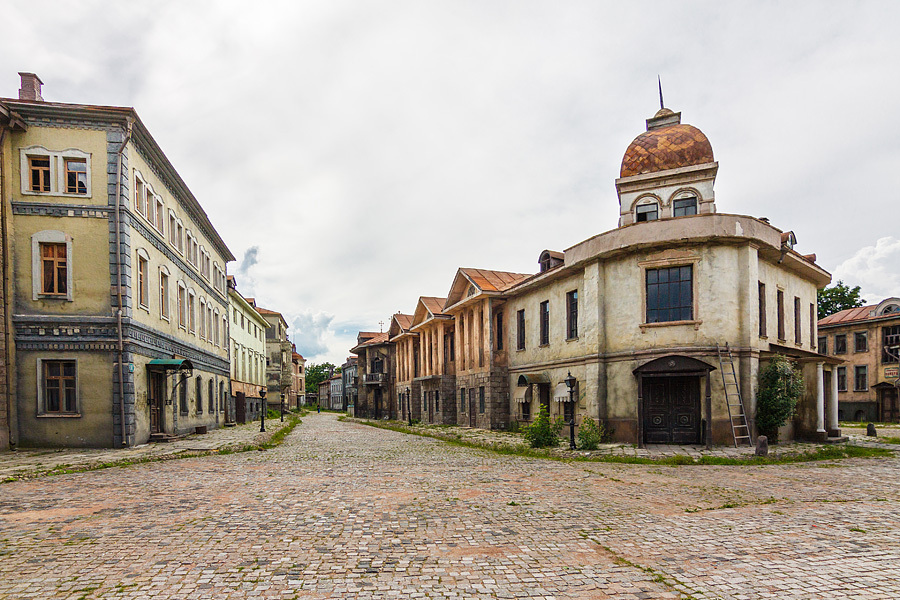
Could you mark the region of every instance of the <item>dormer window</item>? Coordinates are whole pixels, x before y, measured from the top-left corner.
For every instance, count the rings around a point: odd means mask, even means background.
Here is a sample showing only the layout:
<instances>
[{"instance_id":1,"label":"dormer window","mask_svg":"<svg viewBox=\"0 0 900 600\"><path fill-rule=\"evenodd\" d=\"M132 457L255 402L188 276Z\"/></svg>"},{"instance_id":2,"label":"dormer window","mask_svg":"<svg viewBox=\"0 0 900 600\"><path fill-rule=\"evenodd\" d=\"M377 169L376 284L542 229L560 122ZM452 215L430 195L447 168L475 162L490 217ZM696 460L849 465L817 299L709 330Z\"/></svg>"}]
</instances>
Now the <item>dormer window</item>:
<instances>
[{"instance_id":1,"label":"dormer window","mask_svg":"<svg viewBox=\"0 0 900 600\"><path fill-rule=\"evenodd\" d=\"M697 214L697 198L694 196L689 196L674 200L673 205L673 217L688 216Z\"/></svg>"},{"instance_id":2,"label":"dormer window","mask_svg":"<svg viewBox=\"0 0 900 600\"><path fill-rule=\"evenodd\" d=\"M653 221L659 219L659 213L658 206L655 202L648 204L640 205L636 207L636 222L640 222Z\"/></svg>"}]
</instances>

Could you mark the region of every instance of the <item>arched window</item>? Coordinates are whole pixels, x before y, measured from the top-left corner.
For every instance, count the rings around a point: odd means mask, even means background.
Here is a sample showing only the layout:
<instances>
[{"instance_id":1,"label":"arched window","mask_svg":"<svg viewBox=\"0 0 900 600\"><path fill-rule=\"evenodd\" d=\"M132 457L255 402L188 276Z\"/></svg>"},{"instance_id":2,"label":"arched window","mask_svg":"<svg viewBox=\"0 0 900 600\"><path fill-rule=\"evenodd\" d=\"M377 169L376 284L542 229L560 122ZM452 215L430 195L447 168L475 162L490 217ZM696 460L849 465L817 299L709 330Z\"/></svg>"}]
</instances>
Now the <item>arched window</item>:
<instances>
[{"instance_id":1,"label":"arched window","mask_svg":"<svg viewBox=\"0 0 900 600\"><path fill-rule=\"evenodd\" d=\"M672 216L674 217L696 215L698 211L697 204L697 200L696 196L690 195L686 195L675 199L672 206Z\"/></svg>"},{"instance_id":2,"label":"arched window","mask_svg":"<svg viewBox=\"0 0 900 600\"><path fill-rule=\"evenodd\" d=\"M197 414L203 414L202 389L202 379L199 374L196 378L196 406Z\"/></svg>"}]
</instances>

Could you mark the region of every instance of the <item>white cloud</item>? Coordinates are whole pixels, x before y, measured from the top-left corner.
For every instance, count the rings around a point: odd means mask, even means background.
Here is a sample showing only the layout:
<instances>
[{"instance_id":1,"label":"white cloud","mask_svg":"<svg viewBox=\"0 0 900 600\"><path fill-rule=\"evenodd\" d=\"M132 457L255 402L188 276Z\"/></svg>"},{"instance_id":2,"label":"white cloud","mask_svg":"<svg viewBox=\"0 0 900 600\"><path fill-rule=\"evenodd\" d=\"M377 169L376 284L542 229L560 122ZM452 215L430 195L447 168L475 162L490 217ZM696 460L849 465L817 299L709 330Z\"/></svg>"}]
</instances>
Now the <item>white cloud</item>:
<instances>
[{"instance_id":1,"label":"white cloud","mask_svg":"<svg viewBox=\"0 0 900 600\"><path fill-rule=\"evenodd\" d=\"M716 193L719 211L769 217L775 226L796 231L804 253L816 252L826 269L878 238L895 235L895 214L900 186L900 120L891 118L900 89L893 58L900 55L900 2L719 3L700 1L649 4L571 0L564 3L497 0L396 1L302 0L248 4L237 0L139 3L81 2L77 12L58 10L55 0L10 3L5 18L15 25L0 35L0 96L15 96L19 71L36 71L45 82L44 97L56 101L134 106L237 257L257 248L257 264L230 264L243 293L253 293L262 306L303 318L291 328L310 356L340 364L354 341L349 326L374 330L395 311L411 312L419 295L445 295L457 266L533 272L541 249L562 249L616 225L617 209L614 182L624 150L656 109L656 76L661 75L667 104L708 135L720 165Z\"/></svg>"},{"instance_id":2,"label":"white cloud","mask_svg":"<svg viewBox=\"0 0 900 600\"><path fill-rule=\"evenodd\" d=\"M834 281L841 280L850 287L860 286L862 294L866 302L870 304L878 303L887 297L900 297L900 239L892 237L885 237L877 240L875 245L862 247L850 258L841 263L834 271Z\"/></svg>"}]
</instances>

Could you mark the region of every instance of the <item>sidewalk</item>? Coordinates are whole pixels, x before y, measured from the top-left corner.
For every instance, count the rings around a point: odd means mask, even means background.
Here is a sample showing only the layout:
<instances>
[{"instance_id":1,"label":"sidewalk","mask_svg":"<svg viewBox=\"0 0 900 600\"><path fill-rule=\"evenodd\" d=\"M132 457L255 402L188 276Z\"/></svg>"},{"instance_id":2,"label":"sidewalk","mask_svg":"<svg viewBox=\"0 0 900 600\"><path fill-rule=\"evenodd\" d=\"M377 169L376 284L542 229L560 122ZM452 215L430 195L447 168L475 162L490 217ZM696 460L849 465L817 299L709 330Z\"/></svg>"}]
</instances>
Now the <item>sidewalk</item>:
<instances>
[{"instance_id":1,"label":"sidewalk","mask_svg":"<svg viewBox=\"0 0 900 600\"><path fill-rule=\"evenodd\" d=\"M173 442L148 444L122 449L21 448L10 452L0 452L0 483L12 480L31 478L67 469L84 470L111 463L124 463L171 459L183 454L189 455L210 453L228 449L236 450L248 445L258 445L266 442L278 431L290 422L286 419L284 423L277 420L266 420L266 433L259 432L259 422L212 430L206 434L192 434Z\"/></svg>"},{"instance_id":2,"label":"sidewalk","mask_svg":"<svg viewBox=\"0 0 900 600\"><path fill-rule=\"evenodd\" d=\"M642 449L632 444L616 443L601 444L596 451L569 451L569 431L567 427L560 435L560 446L551 450L552 454L563 457L592 456L618 456L656 459L680 455L695 458L706 456L734 458L746 458L755 454L755 446L714 446L709 450L705 446L652 444ZM402 422L390 421L380 421L392 425L397 425L414 432L445 440L472 443L500 448L504 447L523 450L529 448L528 443L521 434L498 431L493 431L459 426L416 424L411 427ZM789 442L769 446L769 456L774 458L783 455L804 453L817 450L825 445L811 442ZM858 435L855 431L848 436L850 445L882 448L894 451L900 451L900 445L878 442L877 438ZM370 421L363 419L346 419L365 423Z\"/></svg>"}]
</instances>

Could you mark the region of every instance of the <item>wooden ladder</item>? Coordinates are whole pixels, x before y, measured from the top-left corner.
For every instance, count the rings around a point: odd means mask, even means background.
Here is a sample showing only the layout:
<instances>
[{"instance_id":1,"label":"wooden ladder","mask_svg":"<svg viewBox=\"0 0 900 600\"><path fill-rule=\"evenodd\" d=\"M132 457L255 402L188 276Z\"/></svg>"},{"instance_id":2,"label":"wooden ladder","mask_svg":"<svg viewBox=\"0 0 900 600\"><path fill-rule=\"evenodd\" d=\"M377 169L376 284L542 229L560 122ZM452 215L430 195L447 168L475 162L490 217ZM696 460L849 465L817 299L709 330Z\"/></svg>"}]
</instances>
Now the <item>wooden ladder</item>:
<instances>
[{"instance_id":1,"label":"wooden ladder","mask_svg":"<svg viewBox=\"0 0 900 600\"><path fill-rule=\"evenodd\" d=\"M728 343L722 349L717 342L716 346L725 395L735 447L739 447L739 440L746 440L748 445L753 446L751 434L739 386L737 381L733 355Z\"/></svg>"}]
</instances>

